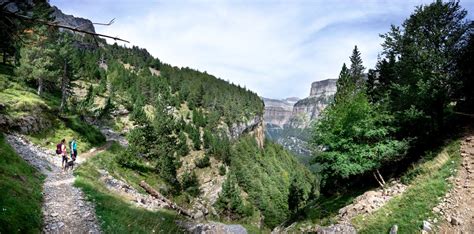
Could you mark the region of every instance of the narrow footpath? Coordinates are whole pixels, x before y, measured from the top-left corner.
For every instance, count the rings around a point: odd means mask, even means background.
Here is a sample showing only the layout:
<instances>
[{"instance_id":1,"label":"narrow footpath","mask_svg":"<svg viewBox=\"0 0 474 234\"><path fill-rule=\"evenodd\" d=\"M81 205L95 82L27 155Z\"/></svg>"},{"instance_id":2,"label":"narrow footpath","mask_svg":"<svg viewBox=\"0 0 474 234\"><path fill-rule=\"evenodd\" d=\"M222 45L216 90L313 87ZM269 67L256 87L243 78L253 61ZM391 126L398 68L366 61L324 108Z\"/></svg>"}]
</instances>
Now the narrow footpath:
<instances>
[{"instance_id":1,"label":"narrow footpath","mask_svg":"<svg viewBox=\"0 0 474 234\"><path fill-rule=\"evenodd\" d=\"M61 160L60 156L55 155L52 150L46 150L27 141L23 136L12 134L6 137L7 141L23 159L36 168L46 176L45 182L43 186L43 205L42 209L43 215L43 233L100 233L100 227L95 214L95 209L93 204L85 199L84 193L80 189L73 186L74 180L75 179L71 171L64 172L61 167ZM83 160L78 160L75 166Z\"/></svg>"},{"instance_id":2,"label":"narrow footpath","mask_svg":"<svg viewBox=\"0 0 474 234\"><path fill-rule=\"evenodd\" d=\"M439 233L444 233L448 234L453 233L474 233L474 129L471 128L466 136L461 143L461 150L462 164L454 180L453 188L446 195L438 206L433 209L434 212L442 215L446 221L440 228Z\"/></svg>"}]
</instances>

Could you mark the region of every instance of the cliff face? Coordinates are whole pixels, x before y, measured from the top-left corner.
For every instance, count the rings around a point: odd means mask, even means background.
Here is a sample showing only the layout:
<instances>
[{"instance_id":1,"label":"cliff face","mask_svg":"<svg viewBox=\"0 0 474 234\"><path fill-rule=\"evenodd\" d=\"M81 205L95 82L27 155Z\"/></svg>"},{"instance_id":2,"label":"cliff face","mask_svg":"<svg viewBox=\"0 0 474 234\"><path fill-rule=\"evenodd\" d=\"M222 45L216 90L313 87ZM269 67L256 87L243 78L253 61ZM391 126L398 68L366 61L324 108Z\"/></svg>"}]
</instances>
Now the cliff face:
<instances>
[{"instance_id":1,"label":"cliff face","mask_svg":"<svg viewBox=\"0 0 474 234\"><path fill-rule=\"evenodd\" d=\"M265 124L265 135L274 141L282 145L286 148L300 156L310 156L307 142L309 138L309 133L308 129L313 121L319 117L321 113L332 101L337 89L336 83L338 79L326 79L328 80L316 81L311 84L310 92L308 97L300 100L294 98L281 100L269 99L264 98L265 108L264 120Z\"/></svg>"},{"instance_id":2,"label":"cliff face","mask_svg":"<svg viewBox=\"0 0 474 234\"><path fill-rule=\"evenodd\" d=\"M240 123L234 123L229 129L229 135L231 139L236 139L240 137L241 135L245 134L249 134L255 137L256 140L259 147L263 148L264 144L265 137L264 130L264 122L262 116L255 116L254 118L246 122Z\"/></svg>"},{"instance_id":3,"label":"cliff face","mask_svg":"<svg viewBox=\"0 0 474 234\"><path fill-rule=\"evenodd\" d=\"M336 84L337 80L338 79L325 79L327 80L317 81L312 83L310 93L310 97L315 96L330 96L335 95L337 88Z\"/></svg>"},{"instance_id":4,"label":"cliff face","mask_svg":"<svg viewBox=\"0 0 474 234\"><path fill-rule=\"evenodd\" d=\"M61 25L64 25L90 32L95 33L95 29L92 22L90 20L72 16L74 15L68 15L64 14L61 10L54 6L52 7L53 11L51 15L54 19L55 22Z\"/></svg>"},{"instance_id":5,"label":"cliff face","mask_svg":"<svg viewBox=\"0 0 474 234\"><path fill-rule=\"evenodd\" d=\"M292 116L293 109L293 105L300 99L296 98L289 98L281 100L272 99L264 98L265 107L264 118L265 123L277 126L282 128L286 124L287 124Z\"/></svg>"},{"instance_id":6,"label":"cliff face","mask_svg":"<svg viewBox=\"0 0 474 234\"><path fill-rule=\"evenodd\" d=\"M264 120L266 125L270 125L273 128L283 128L287 124L297 128L307 128L311 122L316 119L332 100L336 91L336 83L337 79L326 79L328 80L317 81L312 83L309 97L299 100L296 98L291 98L280 100L264 98L265 108Z\"/></svg>"},{"instance_id":7,"label":"cliff face","mask_svg":"<svg viewBox=\"0 0 474 234\"><path fill-rule=\"evenodd\" d=\"M294 106L292 115L294 116L290 123L293 127L304 128L308 127L312 121L318 118L321 113L331 102L336 92L337 87L336 86L337 79L329 79L325 80L319 81L312 83L310 92L310 96L304 99L298 101Z\"/></svg>"}]
</instances>

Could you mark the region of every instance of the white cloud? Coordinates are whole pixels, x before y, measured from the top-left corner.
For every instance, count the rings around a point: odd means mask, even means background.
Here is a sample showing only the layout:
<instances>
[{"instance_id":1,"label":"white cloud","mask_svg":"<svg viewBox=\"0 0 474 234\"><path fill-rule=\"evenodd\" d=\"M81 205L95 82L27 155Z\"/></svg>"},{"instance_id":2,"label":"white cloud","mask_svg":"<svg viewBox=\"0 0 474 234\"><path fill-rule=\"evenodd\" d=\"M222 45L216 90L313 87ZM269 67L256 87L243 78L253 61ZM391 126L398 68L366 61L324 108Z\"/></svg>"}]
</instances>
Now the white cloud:
<instances>
[{"instance_id":1,"label":"white cloud","mask_svg":"<svg viewBox=\"0 0 474 234\"><path fill-rule=\"evenodd\" d=\"M103 21L116 17L116 23L109 27L96 28L99 32L128 39L135 45L145 48L164 62L179 66L187 66L201 70L246 87L265 97L280 98L291 96L304 97L308 95L311 81L337 77L342 63L347 61L354 45L359 45L366 67L374 67L381 40L377 34L387 32L391 23L398 24L409 15L415 5L420 5L419 1L404 2L394 1L291 1L234 1L180 1L158 2L139 1L132 5L128 2L120 1L113 2L101 1L85 4L81 2L51 1L66 12Z\"/></svg>"}]
</instances>

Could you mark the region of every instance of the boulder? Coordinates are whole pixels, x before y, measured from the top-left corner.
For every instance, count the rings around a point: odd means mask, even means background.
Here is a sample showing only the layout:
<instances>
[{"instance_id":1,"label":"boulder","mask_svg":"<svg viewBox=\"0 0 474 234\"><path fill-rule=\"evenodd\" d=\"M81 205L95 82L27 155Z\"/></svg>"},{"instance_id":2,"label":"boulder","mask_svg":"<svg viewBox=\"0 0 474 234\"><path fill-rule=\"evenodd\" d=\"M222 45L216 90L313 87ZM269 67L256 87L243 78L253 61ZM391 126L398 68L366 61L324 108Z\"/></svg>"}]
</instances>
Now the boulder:
<instances>
[{"instance_id":1,"label":"boulder","mask_svg":"<svg viewBox=\"0 0 474 234\"><path fill-rule=\"evenodd\" d=\"M431 223L427 221L423 221L423 225L422 230L423 230L427 232L431 232L432 230Z\"/></svg>"},{"instance_id":2,"label":"boulder","mask_svg":"<svg viewBox=\"0 0 474 234\"><path fill-rule=\"evenodd\" d=\"M397 234L398 232L398 226L396 223L395 226L394 224L390 230L389 234Z\"/></svg>"}]
</instances>

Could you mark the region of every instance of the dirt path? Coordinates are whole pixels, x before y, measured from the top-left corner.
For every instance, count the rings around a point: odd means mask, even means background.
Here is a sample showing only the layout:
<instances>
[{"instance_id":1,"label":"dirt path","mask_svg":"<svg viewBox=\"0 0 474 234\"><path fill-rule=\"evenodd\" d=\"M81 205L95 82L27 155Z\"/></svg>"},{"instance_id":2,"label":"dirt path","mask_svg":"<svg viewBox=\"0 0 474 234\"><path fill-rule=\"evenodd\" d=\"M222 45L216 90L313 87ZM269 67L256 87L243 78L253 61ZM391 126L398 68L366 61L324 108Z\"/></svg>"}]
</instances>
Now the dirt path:
<instances>
[{"instance_id":1,"label":"dirt path","mask_svg":"<svg viewBox=\"0 0 474 234\"><path fill-rule=\"evenodd\" d=\"M444 198L442 203L433 209L433 211L442 214L446 221L441 226L439 232L448 234L453 233L474 233L474 130L471 130L467 137L462 140L461 147L462 165L459 170L457 175L454 179L454 187Z\"/></svg>"},{"instance_id":2,"label":"dirt path","mask_svg":"<svg viewBox=\"0 0 474 234\"><path fill-rule=\"evenodd\" d=\"M43 149L37 146L32 144L19 135L7 135L7 140L20 156L33 166L46 175L43 191L44 201L42 209L43 215L43 233L100 233L99 225L95 214L94 205L85 199L84 193L79 189L73 186L74 178L72 171L64 172L61 168L61 159L51 151Z\"/></svg>"}]
</instances>

